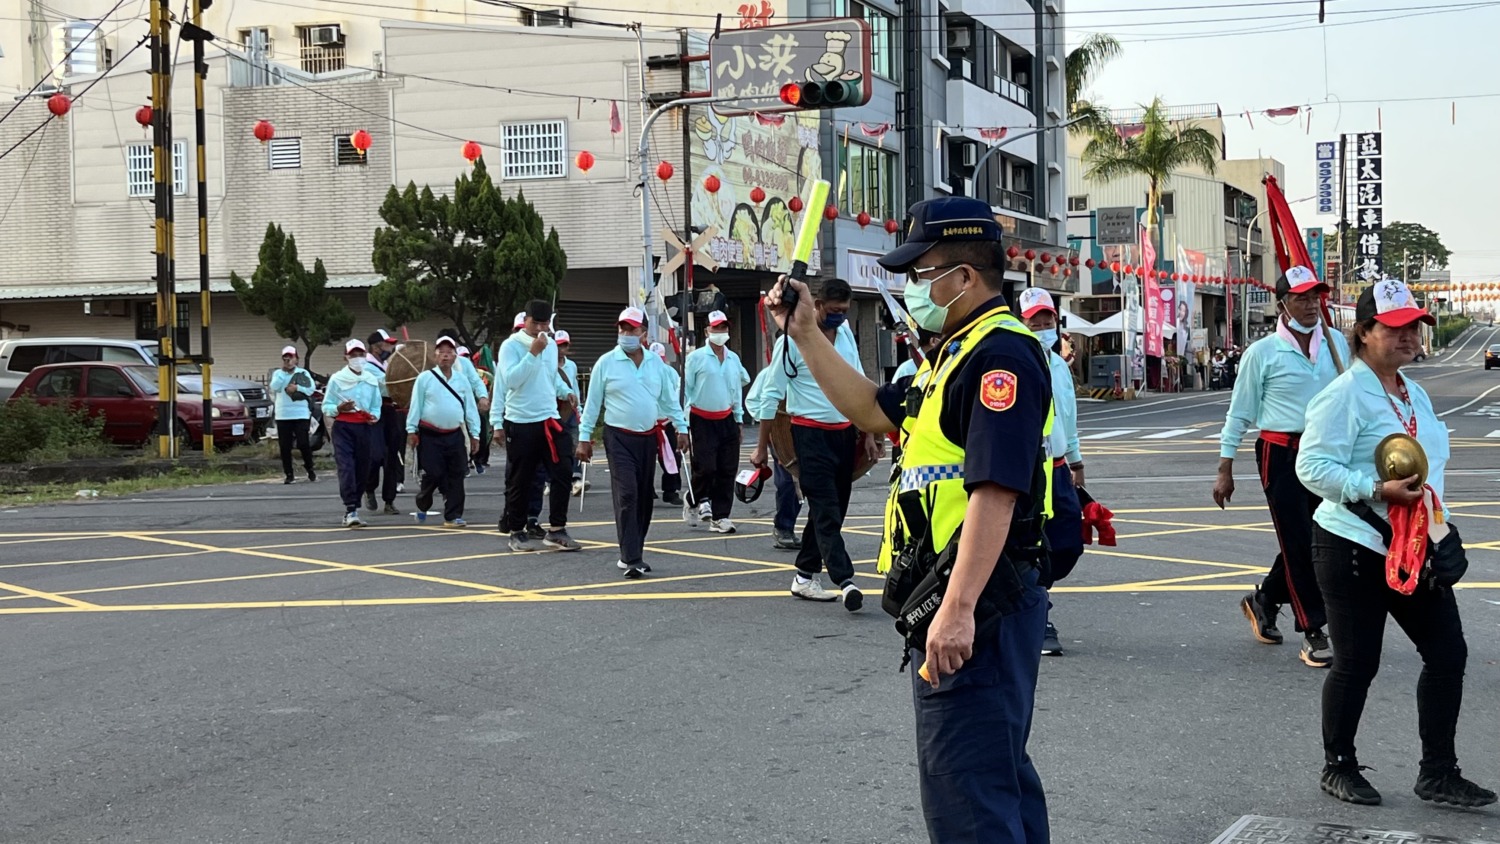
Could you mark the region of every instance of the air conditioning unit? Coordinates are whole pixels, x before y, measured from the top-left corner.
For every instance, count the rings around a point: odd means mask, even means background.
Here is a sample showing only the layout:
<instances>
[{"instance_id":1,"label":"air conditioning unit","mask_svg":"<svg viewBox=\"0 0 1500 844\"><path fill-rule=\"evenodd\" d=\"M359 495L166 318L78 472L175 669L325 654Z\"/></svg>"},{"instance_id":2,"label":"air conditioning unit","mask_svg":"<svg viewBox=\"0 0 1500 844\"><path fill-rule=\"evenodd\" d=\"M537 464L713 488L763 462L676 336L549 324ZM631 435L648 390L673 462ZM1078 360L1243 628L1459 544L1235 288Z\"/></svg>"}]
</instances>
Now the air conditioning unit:
<instances>
[{"instance_id":1,"label":"air conditioning unit","mask_svg":"<svg viewBox=\"0 0 1500 844\"><path fill-rule=\"evenodd\" d=\"M970 143L961 145L961 161L963 166L971 168L977 166L979 154L978 149L975 145Z\"/></svg>"},{"instance_id":2,"label":"air conditioning unit","mask_svg":"<svg viewBox=\"0 0 1500 844\"><path fill-rule=\"evenodd\" d=\"M948 32L948 47L955 50L966 51L971 48L971 32L967 29L950 29Z\"/></svg>"},{"instance_id":3,"label":"air conditioning unit","mask_svg":"<svg viewBox=\"0 0 1500 844\"><path fill-rule=\"evenodd\" d=\"M308 41L311 46L340 46L345 42L341 27L337 25L325 25L308 28Z\"/></svg>"}]
</instances>

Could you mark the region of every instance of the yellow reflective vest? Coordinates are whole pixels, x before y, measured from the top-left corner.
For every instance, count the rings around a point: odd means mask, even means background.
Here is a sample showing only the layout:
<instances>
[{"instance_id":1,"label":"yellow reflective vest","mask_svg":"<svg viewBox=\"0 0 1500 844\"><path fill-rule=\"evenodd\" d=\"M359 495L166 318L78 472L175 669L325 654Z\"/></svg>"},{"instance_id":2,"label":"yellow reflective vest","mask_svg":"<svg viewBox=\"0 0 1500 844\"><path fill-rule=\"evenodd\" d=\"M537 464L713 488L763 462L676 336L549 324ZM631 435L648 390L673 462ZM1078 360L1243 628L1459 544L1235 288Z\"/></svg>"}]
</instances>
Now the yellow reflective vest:
<instances>
[{"instance_id":1,"label":"yellow reflective vest","mask_svg":"<svg viewBox=\"0 0 1500 844\"><path fill-rule=\"evenodd\" d=\"M922 532L929 532L933 554L942 554L964 520L968 499L964 477L965 447L948 439L940 424L947 386L981 342L995 331L1012 331L1041 346L1035 336L1005 306L990 310L945 340L938 354L923 361L911 386L921 391L921 403L915 414L909 409L901 428L901 470L893 484L885 507L883 540L878 558L878 572L888 572L894 556L909 543L920 540ZM928 527L909 526L897 498L912 492L920 493L916 498ZM1042 512L1049 518L1052 513L1051 467L1041 467L1047 480ZM1055 410L1049 407L1043 438L1050 434ZM1046 462L1039 441L1035 460ZM1047 364L1039 357L1042 372L1047 372Z\"/></svg>"}]
</instances>

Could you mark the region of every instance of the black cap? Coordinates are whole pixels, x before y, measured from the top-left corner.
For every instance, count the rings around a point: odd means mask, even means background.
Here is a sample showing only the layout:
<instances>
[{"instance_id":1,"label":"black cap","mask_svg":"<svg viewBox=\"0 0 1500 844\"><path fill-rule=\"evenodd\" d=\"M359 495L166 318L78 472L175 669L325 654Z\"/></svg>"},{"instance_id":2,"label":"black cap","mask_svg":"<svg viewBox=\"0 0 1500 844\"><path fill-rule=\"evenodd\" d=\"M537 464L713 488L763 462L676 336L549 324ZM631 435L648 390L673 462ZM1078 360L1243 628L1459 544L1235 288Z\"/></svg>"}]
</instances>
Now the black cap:
<instances>
[{"instance_id":1,"label":"black cap","mask_svg":"<svg viewBox=\"0 0 1500 844\"><path fill-rule=\"evenodd\" d=\"M906 224L906 241L878 260L881 266L893 272L906 272L932 247L941 243L983 241L998 242L1002 240L1003 231L989 205L981 200L965 197L944 197L918 202L911 207Z\"/></svg>"}]
</instances>

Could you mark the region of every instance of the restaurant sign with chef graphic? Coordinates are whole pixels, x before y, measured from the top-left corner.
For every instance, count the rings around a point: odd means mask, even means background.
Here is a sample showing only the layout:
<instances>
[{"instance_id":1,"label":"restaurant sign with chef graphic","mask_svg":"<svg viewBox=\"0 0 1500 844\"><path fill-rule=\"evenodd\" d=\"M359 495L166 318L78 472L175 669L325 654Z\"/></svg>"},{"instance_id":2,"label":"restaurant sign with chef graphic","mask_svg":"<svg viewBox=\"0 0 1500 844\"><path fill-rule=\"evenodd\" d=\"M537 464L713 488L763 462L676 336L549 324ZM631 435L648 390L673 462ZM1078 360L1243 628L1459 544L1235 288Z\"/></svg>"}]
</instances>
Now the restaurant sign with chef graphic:
<instances>
[{"instance_id":1,"label":"restaurant sign with chef graphic","mask_svg":"<svg viewBox=\"0 0 1500 844\"><path fill-rule=\"evenodd\" d=\"M784 103L778 98L785 85L839 81L858 89L855 98L840 105L855 106L868 103L872 91L871 30L866 22L853 18L834 18L776 26L723 31L709 42L710 94L714 97L766 98L719 103L712 107L720 116L736 116L752 112L769 113L799 110L808 107Z\"/></svg>"}]
</instances>

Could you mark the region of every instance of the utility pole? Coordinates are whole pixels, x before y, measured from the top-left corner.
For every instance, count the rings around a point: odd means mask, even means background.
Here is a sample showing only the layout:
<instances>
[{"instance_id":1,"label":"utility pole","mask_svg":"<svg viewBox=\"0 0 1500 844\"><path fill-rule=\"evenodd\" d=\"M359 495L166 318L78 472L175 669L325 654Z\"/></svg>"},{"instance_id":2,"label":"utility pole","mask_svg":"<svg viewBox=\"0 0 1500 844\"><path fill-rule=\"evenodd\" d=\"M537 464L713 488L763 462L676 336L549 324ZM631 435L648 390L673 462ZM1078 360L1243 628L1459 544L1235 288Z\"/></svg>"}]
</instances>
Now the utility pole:
<instances>
[{"instance_id":1,"label":"utility pole","mask_svg":"<svg viewBox=\"0 0 1500 844\"><path fill-rule=\"evenodd\" d=\"M208 238L208 196L206 176L206 136L205 83L208 69L204 55L204 42L213 36L202 29L202 12L212 6L212 0L192 0L192 23L184 28L182 35L193 42L197 187L197 220L199 255L199 292L201 315L201 335L198 359L201 366L203 418L204 422L203 451L205 455L213 454L213 390L211 376L212 365L210 331L211 317L211 299L209 275ZM252 419L247 424L254 425L256 420Z\"/></svg>"},{"instance_id":2,"label":"utility pole","mask_svg":"<svg viewBox=\"0 0 1500 844\"><path fill-rule=\"evenodd\" d=\"M173 178L171 112L172 57L171 52L171 15L169 0L149 0L152 106L156 307L158 342L158 395L157 428L159 457L171 459L176 456L175 424L176 376L174 335L175 321L175 281L173 219ZM204 388L211 393L211 385L205 383Z\"/></svg>"}]
</instances>

